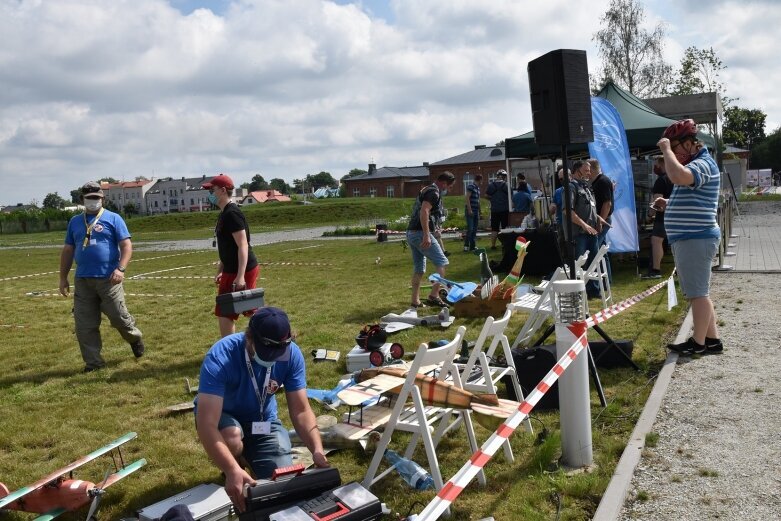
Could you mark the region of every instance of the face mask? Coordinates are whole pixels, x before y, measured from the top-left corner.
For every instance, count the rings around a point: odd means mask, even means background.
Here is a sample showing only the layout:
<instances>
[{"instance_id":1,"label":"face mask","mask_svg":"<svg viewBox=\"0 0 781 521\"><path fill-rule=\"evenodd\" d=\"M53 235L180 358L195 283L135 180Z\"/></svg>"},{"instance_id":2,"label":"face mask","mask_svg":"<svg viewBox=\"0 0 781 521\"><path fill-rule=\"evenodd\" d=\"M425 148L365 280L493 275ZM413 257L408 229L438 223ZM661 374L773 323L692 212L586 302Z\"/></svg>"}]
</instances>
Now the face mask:
<instances>
[{"instance_id":1,"label":"face mask","mask_svg":"<svg viewBox=\"0 0 781 521\"><path fill-rule=\"evenodd\" d=\"M92 212L98 211L102 206L102 199L84 199L84 205L86 210Z\"/></svg>"},{"instance_id":2,"label":"face mask","mask_svg":"<svg viewBox=\"0 0 781 521\"><path fill-rule=\"evenodd\" d=\"M445 190L441 190L440 194L442 195L440 196L446 196L448 192L448 189L443 189Z\"/></svg>"},{"instance_id":3,"label":"face mask","mask_svg":"<svg viewBox=\"0 0 781 521\"><path fill-rule=\"evenodd\" d=\"M213 205L218 205L218 199L217 197L214 193L210 193L207 198L209 202Z\"/></svg>"},{"instance_id":4,"label":"face mask","mask_svg":"<svg viewBox=\"0 0 781 521\"><path fill-rule=\"evenodd\" d=\"M274 362L268 362L264 361L259 357L257 353L255 353L254 356L254 361L261 366L267 369L268 370L272 368L274 364Z\"/></svg>"}]
</instances>

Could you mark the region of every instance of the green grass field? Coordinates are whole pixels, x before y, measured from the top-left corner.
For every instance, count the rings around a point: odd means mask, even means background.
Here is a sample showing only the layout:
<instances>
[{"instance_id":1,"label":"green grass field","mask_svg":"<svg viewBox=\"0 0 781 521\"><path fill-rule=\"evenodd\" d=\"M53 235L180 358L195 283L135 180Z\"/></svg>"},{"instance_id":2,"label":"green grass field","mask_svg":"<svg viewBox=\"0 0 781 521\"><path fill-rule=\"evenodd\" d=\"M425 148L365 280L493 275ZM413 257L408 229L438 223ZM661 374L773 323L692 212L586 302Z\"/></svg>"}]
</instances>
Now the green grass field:
<instances>
[{"instance_id":1,"label":"green grass field","mask_svg":"<svg viewBox=\"0 0 781 521\"><path fill-rule=\"evenodd\" d=\"M116 519L203 482L222 483L219 471L209 462L197 439L191 414L167 416L164 407L191 399L184 391L184 378L196 381L203 355L218 338L217 322L213 316L215 251L135 253L126 276L155 272L156 278L126 280L127 304L145 335L148 355L136 361L127 345L105 321L102 327L107 369L83 375L71 312L73 299L57 296L60 233L1 237L5 245L38 245L42 247L0 250L0 478L12 491L132 430L140 436L126 446L126 461L144 456L149 464L108 491L100 508L101 519ZM570 477L554 467L559 454L558 413L533 413L535 433L549 432L544 440L519 431L511 440L516 460L508 465L500 454L487 466L488 487L479 488L475 481L453 506L454 519L555 519L560 508L560 519L588 519L594 513L665 356L664 343L675 334L683 312L681 306L668 313L663 290L604 324L604 329L614 338L634 340L634 359L643 370L617 369L599 371L609 404L604 410L592 391L595 471ZM307 363L309 387L331 389L345 372L344 358L360 328L390 311L401 312L409 301L410 254L397 242L378 243L371 239L288 242L256 249L260 260L271 264L262 268L258 285L266 289L266 303L287 310L307 361L316 346L342 351L342 361ZM390 476L372 489L397 513L418 512L434 493L412 491L397 476ZM412 353L421 342L452 337L458 325L466 325L468 340L477 338L483 319L459 319L447 330L416 328L392 336ZM463 430L442 441L438 451L444 479L451 477L470 456ZM652 284L637 279L634 260L614 263L614 301L634 295ZM453 254L447 275L456 280L478 280L479 268L476 256L460 253L460 241L446 243ZM345 481L362 479L370 458L355 450L330 455ZM78 478L100 481L111 461L102 458L78 471ZM129 223L139 238L157 232L141 218ZM377 200L381 203L400 205L399 216L408 211L406 202ZM526 315L517 315L510 325L514 335ZM477 425L479 444L491 434ZM283 397L279 403L284 423L289 426ZM30 519L30 515L11 513L6 519ZM189 223L184 238L202 225ZM213 216L206 214L202 226L207 229ZM422 448L415 456L420 463L425 460ZM326 412L316 403L312 404L317 414ZM401 448L404 439L401 435L394 444ZM83 519L82 513L64 519Z\"/></svg>"}]
</instances>

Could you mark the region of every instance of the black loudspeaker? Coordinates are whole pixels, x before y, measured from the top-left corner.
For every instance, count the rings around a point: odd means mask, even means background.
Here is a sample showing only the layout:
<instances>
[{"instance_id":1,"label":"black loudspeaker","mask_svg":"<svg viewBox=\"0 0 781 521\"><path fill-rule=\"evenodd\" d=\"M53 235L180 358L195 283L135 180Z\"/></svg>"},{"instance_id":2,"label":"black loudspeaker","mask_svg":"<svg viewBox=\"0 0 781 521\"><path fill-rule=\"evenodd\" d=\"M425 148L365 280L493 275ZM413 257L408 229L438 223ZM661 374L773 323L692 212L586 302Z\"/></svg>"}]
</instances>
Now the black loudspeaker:
<instances>
[{"instance_id":1,"label":"black loudspeaker","mask_svg":"<svg viewBox=\"0 0 781 521\"><path fill-rule=\"evenodd\" d=\"M562 145L593 142L593 126L586 52L580 50L558 49L529 62L527 67L531 100L532 117L536 143L543 145Z\"/></svg>"},{"instance_id":2,"label":"black loudspeaker","mask_svg":"<svg viewBox=\"0 0 781 521\"><path fill-rule=\"evenodd\" d=\"M555 344L522 349L516 348L512 350L514 362L522 391L526 397L553 367L557 360ZM557 381L546 393L534 408L534 410L555 409L559 408L558 387ZM502 380L505 384L508 396L512 400L518 401L519 397L515 396L515 392L509 376L505 376Z\"/></svg>"}]
</instances>

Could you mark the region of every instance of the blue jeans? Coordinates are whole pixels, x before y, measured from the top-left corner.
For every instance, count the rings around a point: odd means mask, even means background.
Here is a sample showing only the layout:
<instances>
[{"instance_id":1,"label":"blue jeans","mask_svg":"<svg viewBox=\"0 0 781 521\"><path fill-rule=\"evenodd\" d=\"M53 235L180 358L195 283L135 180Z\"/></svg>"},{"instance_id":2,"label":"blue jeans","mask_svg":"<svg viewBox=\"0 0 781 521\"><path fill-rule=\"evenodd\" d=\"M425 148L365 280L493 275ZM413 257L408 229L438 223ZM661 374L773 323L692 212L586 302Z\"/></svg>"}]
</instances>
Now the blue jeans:
<instances>
[{"instance_id":1,"label":"blue jeans","mask_svg":"<svg viewBox=\"0 0 781 521\"><path fill-rule=\"evenodd\" d=\"M278 419L271 422L271 433L266 435L252 435L251 424L241 423L230 415L223 412L217 425L219 430L229 427L238 427L242 432L243 449L242 454L251 467L256 477L260 479L269 479L275 469L292 465L291 444L288 432Z\"/></svg>"},{"instance_id":2,"label":"blue jeans","mask_svg":"<svg viewBox=\"0 0 781 521\"><path fill-rule=\"evenodd\" d=\"M435 237L431 233L431 243L429 247L424 249L421 245L423 237L423 231L407 230L407 242L413 258L413 267L414 273L425 273L426 267L426 258L430 259L436 267L445 266L449 264L448 260Z\"/></svg>"},{"instance_id":3,"label":"blue jeans","mask_svg":"<svg viewBox=\"0 0 781 521\"><path fill-rule=\"evenodd\" d=\"M476 248L476 237L479 219L479 213L474 211L471 215L467 212L465 216L467 229L465 237L464 247L471 250Z\"/></svg>"}]
</instances>

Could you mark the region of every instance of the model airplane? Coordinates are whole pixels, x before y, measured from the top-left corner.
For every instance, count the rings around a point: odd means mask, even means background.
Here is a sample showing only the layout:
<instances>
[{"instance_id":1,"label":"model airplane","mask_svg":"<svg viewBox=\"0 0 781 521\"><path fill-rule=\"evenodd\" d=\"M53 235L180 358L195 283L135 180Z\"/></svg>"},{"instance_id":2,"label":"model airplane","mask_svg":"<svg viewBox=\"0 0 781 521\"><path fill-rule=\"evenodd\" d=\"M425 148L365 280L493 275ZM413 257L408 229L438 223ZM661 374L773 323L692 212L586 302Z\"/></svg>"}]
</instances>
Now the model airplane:
<instances>
[{"instance_id":1,"label":"model airplane","mask_svg":"<svg viewBox=\"0 0 781 521\"><path fill-rule=\"evenodd\" d=\"M429 276L429 281L436 283L444 284L450 290L447 292L446 299L451 303L455 303L469 296L477 289L478 285L472 282L458 283L444 278L435 273Z\"/></svg>"},{"instance_id":2,"label":"model airplane","mask_svg":"<svg viewBox=\"0 0 781 521\"><path fill-rule=\"evenodd\" d=\"M510 272L503 281L496 286L493 290L490 298L495 299L508 299L512 298L515 289L522 279L520 273L527 251L528 247L531 243L520 235L516 241L515 247L518 252L517 258Z\"/></svg>"},{"instance_id":3,"label":"model airplane","mask_svg":"<svg viewBox=\"0 0 781 521\"><path fill-rule=\"evenodd\" d=\"M420 317L415 308L408 309L401 314L391 313L384 316L380 319L382 323L398 322L402 322L410 324L414 326L418 325L427 326L440 326L447 329L454 321L454 317L450 316L448 309L443 307L437 315L432 315Z\"/></svg>"},{"instance_id":4,"label":"model airplane","mask_svg":"<svg viewBox=\"0 0 781 521\"><path fill-rule=\"evenodd\" d=\"M451 383L426 374L432 367L421 368L423 372L416 375L414 384L420 389L422 401L427 405L465 409L470 409L475 412L477 421L487 428L494 428L516 410L520 404L510 400L501 400L494 394L477 394L455 387ZM355 379L358 383L339 392L338 396L346 404L352 406L359 405L369 398L386 393L399 394L409 371L406 367L379 367L381 368L365 369L355 374ZM369 410L378 408L373 406ZM363 407L361 412L367 411Z\"/></svg>"},{"instance_id":5,"label":"model airplane","mask_svg":"<svg viewBox=\"0 0 781 521\"><path fill-rule=\"evenodd\" d=\"M86 517L87 521L93 520L100 501L107 488L146 464L146 460L142 458L129 465L124 464L120 447L137 436L136 432L129 432L120 438L29 485L11 493L5 485L0 482L0 511L13 510L43 514L33 521L48 521L66 512L74 511L89 504L89 510ZM115 468L113 473L109 472L100 485L87 481L73 479L73 470L107 453L111 453ZM117 459L121 465L117 467Z\"/></svg>"}]
</instances>

